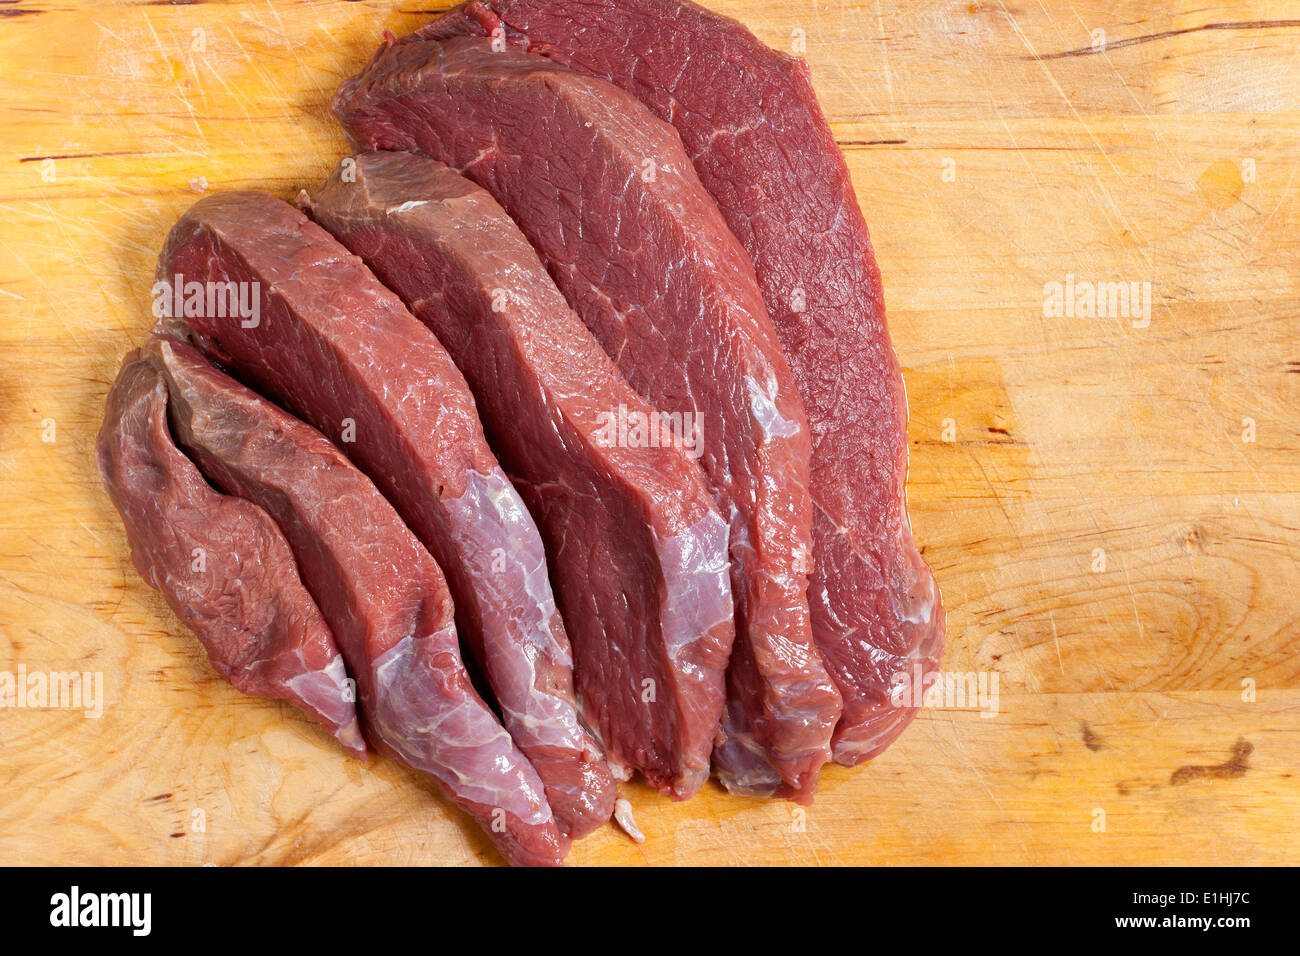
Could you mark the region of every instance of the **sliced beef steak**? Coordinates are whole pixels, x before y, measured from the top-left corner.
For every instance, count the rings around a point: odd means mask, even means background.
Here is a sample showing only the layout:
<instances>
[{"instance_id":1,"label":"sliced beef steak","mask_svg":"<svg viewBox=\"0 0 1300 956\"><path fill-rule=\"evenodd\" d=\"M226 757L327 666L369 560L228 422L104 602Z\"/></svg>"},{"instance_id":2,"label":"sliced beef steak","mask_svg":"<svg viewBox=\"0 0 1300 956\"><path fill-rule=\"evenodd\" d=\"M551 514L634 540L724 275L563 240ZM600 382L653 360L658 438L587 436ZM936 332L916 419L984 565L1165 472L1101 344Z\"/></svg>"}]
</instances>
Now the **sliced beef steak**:
<instances>
[{"instance_id":1,"label":"sliced beef steak","mask_svg":"<svg viewBox=\"0 0 1300 956\"><path fill-rule=\"evenodd\" d=\"M551 592L542 540L527 510L489 449L467 383L432 333L344 247L293 207L261 192L218 194L200 201L172 229L159 264L159 279L183 290L191 283L232 283L259 306L253 319L197 305L164 322L174 325L182 317L195 344L242 379L328 435L373 480L444 569L454 597L459 629L485 672L511 733L542 775L562 828L580 836L611 817L617 787L596 743L579 722L574 696L570 646Z\"/></svg>"},{"instance_id":2,"label":"sliced beef steak","mask_svg":"<svg viewBox=\"0 0 1300 956\"><path fill-rule=\"evenodd\" d=\"M613 763L642 772L661 792L688 797L705 781L725 691L725 672L734 633L727 553L727 522L716 512L705 477L688 453L692 436L662 428L654 442L620 440L618 422L650 422L657 414L630 386L552 282L531 246L490 194L435 160L405 152L365 153L347 160L324 187L303 200L313 217L355 253L435 332L471 385L491 444L535 515L547 544L549 565L575 650L577 687L587 722L600 734Z\"/></svg>"},{"instance_id":3,"label":"sliced beef steak","mask_svg":"<svg viewBox=\"0 0 1300 956\"><path fill-rule=\"evenodd\" d=\"M521 227L570 303L636 389L660 412L701 414L704 466L723 514L729 517L737 634L728 693L793 795L810 797L840 710L839 698L812 643L806 592L810 565L809 432L801 402L771 327L747 256L704 191L675 132L624 91L517 49L495 50L488 40L467 37L385 46L360 76L344 84L334 100L335 112L361 147L416 150L445 162L487 189ZM724 775L748 771L722 767Z\"/></svg>"},{"instance_id":4,"label":"sliced beef steak","mask_svg":"<svg viewBox=\"0 0 1300 956\"><path fill-rule=\"evenodd\" d=\"M907 409L903 382L887 329L880 278L863 218L844 161L814 96L805 63L763 46L742 24L681 0L493 0L458 7L411 39L494 32L566 66L614 82L675 126L706 188L751 256L767 306L798 383L811 424L814 567L809 595L816 643L844 698L844 712L835 736L835 760L851 766L879 753L902 731L916 711L890 705L891 676L938 667L943 648L944 614L937 586L913 542L905 505Z\"/></svg>"},{"instance_id":5,"label":"sliced beef steak","mask_svg":"<svg viewBox=\"0 0 1300 956\"><path fill-rule=\"evenodd\" d=\"M168 425L168 394L162 377L140 352L128 354L110 392L97 445L99 468L108 492L124 522L133 562L145 581L160 592L174 612L196 634L220 675L245 694L291 702L323 724L348 750L363 756L365 748L343 660L326 621L301 581L289 544L270 516L254 503L215 491L173 441Z\"/></svg>"},{"instance_id":6,"label":"sliced beef steak","mask_svg":"<svg viewBox=\"0 0 1300 956\"><path fill-rule=\"evenodd\" d=\"M152 348L171 395L171 420L179 441L220 488L262 506L277 520L292 547L305 582L332 627L357 686L364 727L371 743L396 760L432 776L441 791L471 814L511 863L559 864L568 845L557 829L539 777L473 688L460 658L451 598L439 567L376 488L324 436L228 377L188 344L156 339Z\"/></svg>"}]
</instances>

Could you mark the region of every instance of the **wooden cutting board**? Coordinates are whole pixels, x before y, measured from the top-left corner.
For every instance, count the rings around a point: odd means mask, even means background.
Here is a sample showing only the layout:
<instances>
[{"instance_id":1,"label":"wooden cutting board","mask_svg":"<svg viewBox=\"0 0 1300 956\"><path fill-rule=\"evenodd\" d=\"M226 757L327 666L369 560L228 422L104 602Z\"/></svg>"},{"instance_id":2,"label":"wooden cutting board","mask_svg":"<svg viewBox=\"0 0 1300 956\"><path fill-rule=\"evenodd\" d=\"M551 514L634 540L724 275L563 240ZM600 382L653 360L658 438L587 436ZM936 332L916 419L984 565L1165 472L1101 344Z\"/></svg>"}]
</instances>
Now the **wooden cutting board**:
<instances>
[{"instance_id":1,"label":"wooden cutting board","mask_svg":"<svg viewBox=\"0 0 1300 956\"><path fill-rule=\"evenodd\" d=\"M947 672L998 677L997 707L929 707L886 755L855 771L828 768L813 808L729 796L711 785L693 801L675 805L634 784L626 788L648 841L639 847L610 827L573 848L573 864L1294 863L1300 856L1300 425L1300 2L1211 6L1177 0L1159 15L1137 0L1005 3L712 0L774 46L805 55L871 225L911 404L911 517L949 608ZM204 192L257 186L286 198L322 177L347 147L326 108L333 89L367 60L384 30L405 34L435 13L381 2L90 3L0 0L0 607L0 671L102 673L103 711L0 709L0 864L351 864L496 862L486 840L415 775L383 759L359 764L288 707L242 696L217 678L196 642L131 569L121 525L98 481L92 454L104 397L122 356L146 334L153 263L169 225ZM1127 309L1110 283L1138 284ZM1087 289L1101 290L1105 311L1087 309Z\"/></svg>"}]
</instances>

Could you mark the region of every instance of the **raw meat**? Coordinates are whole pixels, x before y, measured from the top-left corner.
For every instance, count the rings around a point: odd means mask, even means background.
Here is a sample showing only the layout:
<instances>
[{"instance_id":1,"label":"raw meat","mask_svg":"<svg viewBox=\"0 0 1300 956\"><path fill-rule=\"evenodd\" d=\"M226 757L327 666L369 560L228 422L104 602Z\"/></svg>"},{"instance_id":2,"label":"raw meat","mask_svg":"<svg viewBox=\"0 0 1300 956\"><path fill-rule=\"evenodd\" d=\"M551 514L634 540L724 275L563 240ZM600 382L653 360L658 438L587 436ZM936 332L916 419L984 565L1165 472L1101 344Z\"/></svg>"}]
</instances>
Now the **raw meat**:
<instances>
[{"instance_id":1,"label":"raw meat","mask_svg":"<svg viewBox=\"0 0 1300 956\"><path fill-rule=\"evenodd\" d=\"M173 228L160 259L158 280L178 285L234 282L251 304L253 283L257 283L257 314L253 319L196 306L162 321L173 326L183 319L195 344L250 385L325 433L374 481L445 571L453 595L460 631L487 676L509 730L540 773L563 831L580 837L611 817L616 785L597 744L579 722L574 695L570 646L549 586L543 544L530 515L488 448L467 383L432 333L345 248L296 209L262 192L231 192L200 200Z\"/></svg>"},{"instance_id":2,"label":"raw meat","mask_svg":"<svg viewBox=\"0 0 1300 956\"><path fill-rule=\"evenodd\" d=\"M324 725L349 751L364 756L365 749L344 662L321 612L302 584L290 546L270 516L254 503L217 493L173 442L167 423L168 393L159 372L137 351L127 356L109 395L97 445L98 463L107 491L123 520L134 564L145 581L160 592L178 617L196 634L220 676L246 694L291 702Z\"/></svg>"},{"instance_id":3,"label":"raw meat","mask_svg":"<svg viewBox=\"0 0 1300 956\"><path fill-rule=\"evenodd\" d=\"M702 414L703 464L721 509L730 520L736 627L724 734L745 733L756 745L714 751L768 757L792 796L810 799L840 711L840 699L813 646L807 606L811 512L807 490L809 438L804 410L766 313L749 260L697 178L675 132L632 97L603 81L577 74L531 54L476 37L385 45L361 75L343 84L333 109L360 147L417 150L447 163L492 193L534 245L566 298L637 390L662 412ZM723 766L720 773L741 780L750 768Z\"/></svg>"},{"instance_id":4,"label":"raw meat","mask_svg":"<svg viewBox=\"0 0 1300 956\"><path fill-rule=\"evenodd\" d=\"M620 440L617 422L648 423L657 414L629 385L564 299L523 235L489 194L437 161L405 152L378 152L349 158L322 189L300 200L315 219L362 259L437 335L470 383L492 447L532 510L547 543L550 570L575 649L575 675L584 716L601 738L614 765L639 770L661 791L682 799L694 793L709 775L709 758L725 694L725 670L734 633L727 553L727 523L716 510L702 472L689 455L693 435L664 429L650 441Z\"/></svg>"},{"instance_id":5,"label":"raw meat","mask_svg":"<svg viewBox=\"0 0 1300 956\"><path fill-rule=\"evenodd\" d=\"M473 687L461 661L450 595L439 567L373 485L325 437L220 372L189 344L158 338L152 345L154 360L168 384L171 422L179 441L220 488L261 505L275 518L293 548L303 579L331 626L356 684L363 722L369 742L394 759L430 775L447 797L471 814L510 863L528 865L559 865L568 843L558 831L538 776Z\"/></svg>"},{"instance_id":6,"label":"raw meat","mask_svg":"<svg viewBox=\"0 0 1300 956\"><path fill-rule=\"evenodd\" d=\"M494 0L457 7L411 39L494 32L573 69L606 79L634 95L677 130L704 184L752 259L768 309L794 374L812 426L813 570L809 595L816 644L845 701L834 744L836 762L855 765L879 753L906 728L916 710L891 706L892 676L937 669L943 651L944 613L938 587L914 544L905 506L907 397L888 333L880 278L866 227L845 163L816 100L805 62L765 47L740 23L681 0Z\"/></svg>"}]
</instances>

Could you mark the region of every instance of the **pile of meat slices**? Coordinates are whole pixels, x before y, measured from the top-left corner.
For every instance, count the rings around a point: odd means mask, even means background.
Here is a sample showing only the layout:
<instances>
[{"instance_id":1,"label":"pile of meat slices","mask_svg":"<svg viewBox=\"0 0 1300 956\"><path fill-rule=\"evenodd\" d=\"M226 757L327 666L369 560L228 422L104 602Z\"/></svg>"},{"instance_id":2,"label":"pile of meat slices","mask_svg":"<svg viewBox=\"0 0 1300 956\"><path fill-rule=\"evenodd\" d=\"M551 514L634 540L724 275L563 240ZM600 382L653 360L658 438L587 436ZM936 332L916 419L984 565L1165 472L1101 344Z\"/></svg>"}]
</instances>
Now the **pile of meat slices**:
<instances>
[{"instance_id":1,"label":"pile of meat slices","mask_svg":"<svg viewBox=\"0 0 1300 956\"><path fill-rule=\"evenodd\" d=\"M616 783L637 773L666 796L689 799L712 774L731 791L810 802L826 760L854 766L885 749L914 715L891 702L892 675L938 666L944 616L934 579L913 544L905 509L906 405L867 232L843 162L800 62L763 46L740 24L679 0L495 0L463 4L402 41L389 37L368 66L339 90L332 106L359 151L295 207L259 192L207 196L172 229L159 262L153 336L122 365L99 439L100 470L126 525L135 565L199 637L220 673L243 692L293 702L359 755L369 747L428 774L514 864L558 864L574 840L615 817L636 834Z\"/></svg>"}]
</instances>

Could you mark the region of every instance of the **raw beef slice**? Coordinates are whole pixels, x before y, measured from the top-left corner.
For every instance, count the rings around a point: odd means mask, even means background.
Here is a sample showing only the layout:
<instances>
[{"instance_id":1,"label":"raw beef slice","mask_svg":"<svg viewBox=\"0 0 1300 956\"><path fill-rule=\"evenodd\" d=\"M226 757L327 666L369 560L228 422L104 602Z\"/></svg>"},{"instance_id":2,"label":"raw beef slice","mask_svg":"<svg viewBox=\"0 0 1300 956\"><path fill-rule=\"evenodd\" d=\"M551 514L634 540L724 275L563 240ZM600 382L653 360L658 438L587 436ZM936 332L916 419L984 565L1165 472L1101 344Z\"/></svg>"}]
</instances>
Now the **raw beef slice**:
<instances>
[{"instance_id":1,"label":"raw beef slice","mask_svg":"<svg viewBox=\"0 0 1300 956\"><path fill-rule=\"evenodd\" d=\"M217 370L191 345L159 338L153 342L153 360L164 375L171 398L171 421L180 444L196 458L202 471L224 490L262 506L275 518L291 544L305 583L330 624L357 685L363 724L371 744L395 759L432 777L444 795L471 814L510 863L552 866L561 862L568 843L557 830L539 778L472 686L460 658L451 598L439 567L374 486L325 437Z\"/></svg>"},{"instance_id":2,"label":"raw beef slice","mask_svg":"<svg viewBox=\"0 0 1300 956\"><path fill-rule=\"evenodd\" d=\"M892 675L938 668L943 649L944 613L937 584L913 543L905 502L907 459L905 390L886 324L881 283L864 220L841 153L815 99L805 62L765 47L740 23L681 0L496 0L462 5L429 25L413 38L494 32L573 69L612 81L675 126L704 184L752 259L768 309L799 387L812 426L813 570L809 595L816 644L844 699L844 713L835 734L835 760L852 766L876 755L901 733L916 711L889 703Z\"/></svg>"},{"instance_id":3,"label":"raw beef slice","mask_svg":"<svg viewBox=\"0 0 1300 956\"><path fill-rule=\"evenodd\" d=\"M162 594L171 608L198 637L216 670L235 687L250 695L288 701L318 720L350 751L363 756L365 749L344 662L321 612L301 582L290 546L270 516L254 503L217 493L173 442L167 422L168 396L161 374L137 351L127 356L109 394L96 448L100 473L125 526L133 562L144 580Z\"/></svg>"},{"instance_id":4,"label":"raw beef slice","mask_svg":"<svg viewBox=\"0 0 1300 956\"><path fill-rule=\"evenodd\" d=\"M328 435L377 485L443 568L454 597L460 631L486 674L509 731L540 773L564 832L580 837L611 817L616 785L597 744L579 722L574 695L570 645L551 593L543 545L532 518L489 449L467 383L432 333L344 247L293 207L262 192L232 192L208 197L193 206L171 231L160 259L158 279L176 285L234 282L251 304L252 283L258 283L258 315L246 319L203 303L162 321L169 328L183 323L195 344L255 388Z\"/></svg>"},{"instance_id":5,"label":"raw beef slice","mask_svg":"<svg viewBox=\"0 0 1300 956\"><path fill-rule=\"evenodd\" d=\"M529 505L546 539L551 573L574 646L576 682L587 722L599 733L614 764L639 770L661 791L685 799L705 781L725 691L725 670L734 633L727 556L727 523L716 510L703 474L684 448L685 434L648 446L617 442L616 421L647 422L656 414L630 386L566 302L523 235L488 193L435 160L404 152L378 152L349 157L324 187L303 200L311 215L356 254L435 332L471 385L491 444Z\"/></svg>"},{"instance_id":6,"label":"raw beef slice","mask_svg":"<svg viewBox=\"0 0 1300 956\"><path fill-rule=\"evenodd\" d=\"M736 628L723 737L733 743L716 749L713 758L725 783L743 789L755 772L779 773L790 795L810 799L840 711L839 697L813 645L808 615L811 504L807 491L809 439L804 410L769 321L748 258L702 187L673 129L617 88L514 48L494 49L491 40L463 37L450 40L389 44L335 95L334 110L360 147L416 150L451 165L494 195L539 252L558 287L637 391L662 413L701 413L705 467L722 513L730 518Z\"/></svg>"}]
</instances>

